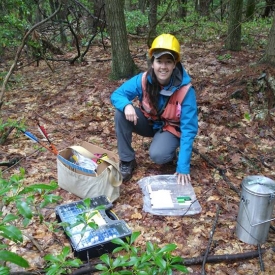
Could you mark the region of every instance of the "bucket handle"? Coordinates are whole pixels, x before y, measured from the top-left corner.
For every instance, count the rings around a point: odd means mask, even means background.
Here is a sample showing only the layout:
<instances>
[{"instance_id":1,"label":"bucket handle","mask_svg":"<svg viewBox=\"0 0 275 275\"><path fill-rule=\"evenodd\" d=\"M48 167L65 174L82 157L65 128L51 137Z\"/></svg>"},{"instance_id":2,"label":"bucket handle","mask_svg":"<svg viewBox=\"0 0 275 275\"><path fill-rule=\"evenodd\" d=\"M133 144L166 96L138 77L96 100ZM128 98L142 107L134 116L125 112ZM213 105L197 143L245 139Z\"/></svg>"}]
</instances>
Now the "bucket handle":
<instances>
[{"instance_id":1,"label":"bucket handle","mask_svg":"<svg viewBox=\"0 0 275 275\"><path fill-rule=\"evenodd\" d=\"M245 199L242 197L241 201L243 204L248 220L251 227L253 227L259 225L275 220L275 218L274 218L264 221L254 224L251 223L248 213L248 211L245 204ZM274 194L272 196L271 194L271 199L272 199Z\"/></svg>"}]
</instances>

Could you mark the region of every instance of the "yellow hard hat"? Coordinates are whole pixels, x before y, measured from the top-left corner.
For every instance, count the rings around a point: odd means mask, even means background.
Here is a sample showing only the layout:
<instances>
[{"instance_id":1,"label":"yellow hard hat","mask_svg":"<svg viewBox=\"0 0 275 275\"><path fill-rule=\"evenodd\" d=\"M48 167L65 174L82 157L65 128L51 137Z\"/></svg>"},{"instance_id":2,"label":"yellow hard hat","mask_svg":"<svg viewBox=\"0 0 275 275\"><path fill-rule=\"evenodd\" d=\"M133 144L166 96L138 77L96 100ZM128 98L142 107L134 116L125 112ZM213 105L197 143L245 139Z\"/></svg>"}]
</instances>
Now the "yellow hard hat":
<instances>
[{"instance_id":1,"label":"yellow hard hat","mask_svg":"<svg viewBox=\"0 0 275 275\"><path fill-rule=\"evenodd\" d=\"M180 46L179 42L176 37L170 34L162 34L155 38L149 51L149 56L151 59L155 50L163 49L171 51L175 54L175 60L176 62L180 61Z\"/></svg>"}]
</instances>

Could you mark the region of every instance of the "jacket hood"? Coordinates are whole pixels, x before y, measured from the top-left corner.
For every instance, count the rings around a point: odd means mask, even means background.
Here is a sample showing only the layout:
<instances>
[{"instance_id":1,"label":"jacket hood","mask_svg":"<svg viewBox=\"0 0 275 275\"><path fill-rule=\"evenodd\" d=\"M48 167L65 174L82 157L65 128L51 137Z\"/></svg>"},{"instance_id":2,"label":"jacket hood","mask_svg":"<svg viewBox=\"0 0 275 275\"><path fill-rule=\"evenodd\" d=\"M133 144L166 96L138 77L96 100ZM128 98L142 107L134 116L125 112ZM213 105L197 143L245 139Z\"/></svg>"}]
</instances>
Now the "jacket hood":
<instances>
[{"instance_id":1,"label":"jacket hood","mask_svg":"<svg viewBox=\"0 0 275 275\"><path fill-rule=\"evenodd\" d=\"M179 61L176 65L176 66L172 75L170 85L168 89L171 90L177 89L184 85L186 85L191 82L191 78L190 77L185 70L183 66Z\"/></svg>"}]
</instances>

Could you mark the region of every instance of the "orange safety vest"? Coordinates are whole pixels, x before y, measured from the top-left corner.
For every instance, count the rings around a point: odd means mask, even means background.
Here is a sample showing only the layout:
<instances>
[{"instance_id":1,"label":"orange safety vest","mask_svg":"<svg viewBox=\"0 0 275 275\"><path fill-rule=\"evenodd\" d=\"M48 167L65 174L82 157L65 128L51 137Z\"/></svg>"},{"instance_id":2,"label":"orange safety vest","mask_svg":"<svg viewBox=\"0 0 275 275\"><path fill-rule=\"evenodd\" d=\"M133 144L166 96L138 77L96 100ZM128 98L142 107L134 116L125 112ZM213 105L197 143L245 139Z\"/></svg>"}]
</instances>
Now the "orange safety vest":
<instances>
[{"instance_id":1,"label":"orange safety vest","mask_svg":"<svg viewBox=\"0 0 275 275\"><path fill-rule=\"evenodd\" d=\"M164 121L164 125L162 129L165 131L168 131L175 135L175 136L180 137L181 134L180 129L180 123L181 105L187 93L192 85L190 83L181 87L180 89L176 91L171 95L163 112L159 116L154 108L150 104L149 96L146 90L146 72L142 76L142 88L143 96L142 101L140 104L140 108L143 113L148 119L152 119L154 121L160 120L160 119Z\"/></svg>"}]
</instances>

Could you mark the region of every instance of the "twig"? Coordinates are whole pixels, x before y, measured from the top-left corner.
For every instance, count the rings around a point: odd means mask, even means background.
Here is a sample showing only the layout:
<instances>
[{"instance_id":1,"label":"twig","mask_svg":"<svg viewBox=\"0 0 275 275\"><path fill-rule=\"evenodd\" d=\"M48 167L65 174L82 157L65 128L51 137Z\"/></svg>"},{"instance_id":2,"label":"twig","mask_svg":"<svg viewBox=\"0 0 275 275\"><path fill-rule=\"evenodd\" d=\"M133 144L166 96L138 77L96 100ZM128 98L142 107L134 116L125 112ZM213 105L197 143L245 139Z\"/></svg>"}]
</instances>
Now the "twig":
<instances>
[{"instance_id":1,"label":"twig","mask_svg":"<svg viewBox=\"0 0 275 275\"><path fill-rule=\"evenodd\" d=\"M235 262L239 260L241 261L254 258L259 257L259 252L257 249L256 251L252 251L244 253L231 254L215 255L209 255L207 258L206 262L209 263L229 262ZM205 258L202 256L199 257L191 258L185 258L184 261L184 265L188 266L197 265L201 264ZM261 250L262 254L269 250L270 249L263 249ZM275 252L275 247L270 248Z\"/></svg>"},{"instance_id":2,"label":"twig","mask_svg":"<svg viewBox=\"0 0 275 275\"><path fill-rule=\"evenodd\" d=\"M2 173L6 172L11 169L16 165L18 164L23 160L30 156L31 156L37 152L41 150L42 147L40 147L28 155L17 160L17 162L11 166L3 170Z\"/></svg>"},{"instance_id":3,"label":"twig","mask_svg":"<svg viewBox=\"0 0 275 275\"><path fill-rule=\"evenodd\" d=\"M211 230L209 239L206 251L203 259L202 268L201 274L203 275L207 274L205 272L205 266L206 262L211 246L211 245L213 238L214 234L218 219L220 210L218 203L216 206L216 216Z\"/></svg>"},{"instance_id":4,"label":"twig","mask_svg":"<svg viewBox=\"0 0 275 275\"><path fill-rule=\"evenodd\" d=\"M263 166L267 168L272 169L272 165L267 164L264 157L260 155L260 157L259 158Z\"/></svg>"},{"instance_id":5,"label":"twig","mask_svg":"<svg viewBox=\"0 0 275 275\"><path fill-rule=\"evenodd\" d=\"M260 267L261 271L266 271L264 269L264 265L262 257L261 248L260 244L258 244L258 248L259 258Z\"/></svg>"},{"instance_id":6,"label":"twig","mask_svg":"<svg viewBox=\"0 0 275 275\"><path fill-rule=\"evenodd\" d=\"M41 275L41 272L37 271L39 272L34 272L24 271L21 271L17 272L11 272L8 274L13 275ZM43 273L45 273L44 271Z\"/></svg>"},{"instance_id":7,"label":"twig","mask_svg":"<svg viewBox=\"0 0 275 275\"><path fill-rule=\"evenodd\" d=\"M230 181L225 174L225 171L224 170L220 172L220 174L223 178L225 182L229 185L232 190L234 190L240 197L240 192L241 194L240 190L235 187Z\"/></svg>"},{"instance_id":8,"label":"twig","mask_svg":"<svg viewBox=\"0 0 275 275\"><path fill-rule=\"evenodd\" d=\"M204 155L199 152L196 148L193 148L193 152L195 152L197 154L211 166L219 171L219 173L222 177L225 182L229 185L231 189L235 191L238 195L240 195L240 191L232 184L225 174L226 172L226 170L219 167L210 159Z\"/></svg>"},{"instance_id":9,"label":"twig","mask_svg":"<svg viewBox=\"0 0 275 275\"><path fill-rule=\"evenodd\" d=\"M213 161L201 153L195 148L191 149L197 154L211 166L216 169L220 172L220 170L223 170L217 166Z\"/></svg>"},{"instance_id":10,"label":"twig","mask_svg":"<svg viewBox=\"0 0 275 275\"><path fill-rule=\"evenodd\" d=\"M44 252L40 245L39 244L33 237L28 234L24 232L23 231L23 235L29 239L35 246L39 251L41 253L43 253Z\"/></svg>"},{"instance_id":11,"label":"twig","mask_svg":"<svg viewBox=\"0 0 275 275\"><path fill-rule=\"evenodd\" d=\"M15 127L13 125L12 127L8 127L10 128L5 132L3 134L0 138L0 145L3 145L8 137L11 133Z\"/></svg>"},{"instance_id":12,"label":"twig","mask_svg":"<svg viewBox=\"0 0 275 275\"><path fill-rule=\"evenodd\" d=\"M90 275L92 273L99 272L99 270L94 267L90 265L90 263L87 264L87 265L83 267L72 272L71 275L83 275L88 274Z\"/></svg>"}]
</instances>

